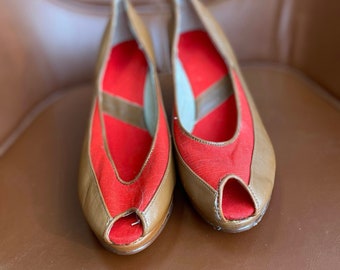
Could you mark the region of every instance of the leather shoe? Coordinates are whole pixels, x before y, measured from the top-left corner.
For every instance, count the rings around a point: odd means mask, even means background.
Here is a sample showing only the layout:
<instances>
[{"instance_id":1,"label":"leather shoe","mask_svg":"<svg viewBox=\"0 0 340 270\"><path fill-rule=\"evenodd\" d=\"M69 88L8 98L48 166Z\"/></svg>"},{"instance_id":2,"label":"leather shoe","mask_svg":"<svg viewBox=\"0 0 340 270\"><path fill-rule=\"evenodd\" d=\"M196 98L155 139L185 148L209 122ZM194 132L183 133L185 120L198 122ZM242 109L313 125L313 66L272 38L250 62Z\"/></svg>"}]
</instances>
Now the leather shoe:
<instances>
[{"instance_id":1,"label":"leather shoe","mask_svg":"<svg viewBox=\"0 0 340 270\"><path fill-rule=\"evenodd\" d=\"M172 196L175 180L172 160L170 136L156 72L152 43L144 25L134 9L128 1L116 0L113 4L113 14L106 29L98 62L98 68L95 93L89 125L84 143L79 176L79 195L82 208L88 223L102 244L111 251L120 254L133 254L142 250L152 243L161 231L169 217L172 203Z\"/></svg>"},{"instance_id":2,"label":"leather shoe","mask_svg":"<svg viewBox=\"0 0 340 270\"><path fill-rule=\"evenodd\" d=\"M175 0L175 7L176 23L172 55L175 92L175 104L173 126L174 143L176 148L179 171L183 185L194 206L204 219L216 229L231 232L239 232L252 228L260 221L266 210L271 197L275 174L275 158L273 148L242 75L235 56L227 39L217 23L204 5L197 0Z\"/></svg>"}]
</instances>

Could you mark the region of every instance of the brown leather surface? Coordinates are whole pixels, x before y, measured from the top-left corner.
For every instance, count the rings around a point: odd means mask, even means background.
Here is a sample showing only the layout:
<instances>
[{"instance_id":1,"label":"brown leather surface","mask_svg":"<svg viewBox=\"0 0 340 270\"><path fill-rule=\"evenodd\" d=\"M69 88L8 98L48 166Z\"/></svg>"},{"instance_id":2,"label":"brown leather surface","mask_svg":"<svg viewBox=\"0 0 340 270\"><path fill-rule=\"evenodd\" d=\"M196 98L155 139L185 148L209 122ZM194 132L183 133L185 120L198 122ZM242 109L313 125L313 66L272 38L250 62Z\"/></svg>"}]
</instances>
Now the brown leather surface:
<instances>
[{"instance_id":1,"label":"brown leather surface","mask_svg":"<svg viewBox=\"0 0 340 270\"><path fill-rule=\"evenodd\" d=\"M339 1L299 0L249 0L207 1L230 38L236 52L243 63L256 62L261 64L245 68L246 79L276 150L277 166L277 177L271 204L262 222L249 232L233 235L213 231L192 209L180 185L176 187L174 211L164 231L152 246L143 252L132 257L119 257L108 252L101 247L82 216L77 194L77 175L81 148L92 95L90 85L78 86L91 79L97 50L107 17L106 0L61 1L57 0L3 0L0 9L0 155L4 153L0 159L0 269L223 269L228 267L232 269L336 269L340 264L339 170L340 158L340 123L339 102L334 99L324 100L326 91L340 95L339 68ZM158 65L167 102L172 99L168 45L168 32L163 30L171 21L168 4L161 0L154 5L145 0L138 9L152 31ZM289 68L278 68L267 63L275 61L297 67L310 78ZM3 142L15 143L6 152ZM325 86L320 89L315 83ZM166 108L172 109L169 101Z\"/></svg>"},{"instance_id":2,"label":"brown leather surface","mask_svg":"<svg viewBox=\"0 0 340 270\"><path fill-rule=\"evenodd\" d=\"M0 159L0 221L0 269L7 269L171 269L220 269L228 267L235 269L336 269L340 262L339 251L339 229L340 219L337 214L340 206L338 172L339 157L340 115L336 109L314 92L312 84L290 70L269 66L245 68L245 75L275 148L277 157L277 177L271 204L262 222L250 231L239 234L227 234L215 231L196 214L179 184L176 189L174 210L167 226L155 243L142 253L128 257L114 255L102 248L83 218L77 195L77 173L81 147L90 106L91 95L90 86L79 87L70 91L41 114L19 139L15 145Z\"/></svg>"},{"instance_id":3,"label":"brown leather surface","mask_svg":"<svg viewBox=\"0 0 340 270\"><path fill-rule=\"evenodd\" d=\"M336 0L319 1L315 0L288 0L272 1L260 0L256 1L248 0L232 0L228 1L215 1L216 3L211 5L212 10L231 40L233 46L241 61L273 61L288 64L300 69L340 99L340 79L338 75L340 71L340 49L340 30L338 26L340 22L339 12L340 8L340 2Z\"/></svg>"},{"instance_id":4,"label":"brown leather surface","mask_svg":"<svg viewBox=\"0 0 340 270\"><path fill-rule=\"evenodd\" d=\"M0 110L0 155L2 151L1 146L22 121L30 118L29 113L45 99L49 94L62 88L75 85L91 79L93 72L93 68L97 55L97 50L106 19L104 11L92 6L92 11L87 7L68 5L59 1L43 1L31 0L27 1L15 0L6 0L1 2L0 15L0 41L1 45L0 52L0 81L1 87Z\"/></svg>"},{"instance_id":5,"label":"brown leather surface","mask_svg":"<svg viewBox=\"0 0 340 270\"><path fill-rule=\"evenodd\" d=\"M340 78L338 75L340 71L340 49L340 29L338 26L340 22L340 18L339 14L340 8L340 2L336 0L320 1L300 0L302 1L295 1L293 8L293 14L291 30L292 48L291 47L288 63L294 65L327 89L338 98L340 98Z\"/></svg>"}]
</instances>

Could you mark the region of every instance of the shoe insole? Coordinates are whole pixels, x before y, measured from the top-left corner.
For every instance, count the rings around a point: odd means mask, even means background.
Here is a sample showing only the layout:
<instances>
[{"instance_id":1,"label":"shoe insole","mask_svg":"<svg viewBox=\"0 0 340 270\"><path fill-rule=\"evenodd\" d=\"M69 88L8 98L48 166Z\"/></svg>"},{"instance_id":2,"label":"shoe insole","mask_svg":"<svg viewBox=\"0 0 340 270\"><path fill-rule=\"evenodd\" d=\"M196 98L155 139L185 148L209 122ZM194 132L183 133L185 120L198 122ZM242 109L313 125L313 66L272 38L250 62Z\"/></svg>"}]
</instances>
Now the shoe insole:
<instances>
[{"instance_id":1,"label":"shoe insole","mask_svg":"<svg viewBox=\"0 0 340 270\"><path fill-rule=\"evenodd\" d=\"M183 33L180 37L178 47L178 55L191 85L194 96L197 100L206 91L216 83L228 75L228 69L220 55L214 46L206 32L199 30ZM221 100L217 107L202 118L197 120L193 130L192 134L202 139L210 141L219 142L228 140L234 135L236 127L236 109L234 96L232 93L227 99ZM223 86L227 92L227 85Z\"/></svg>"},{"instance_id":2,"label":"shoe insole","mask_svg":"<svg viewBox=\"0 0 340 270\"><path fill-rule=\"evenodd\" d=\"M234 179L230 179L224 187L222 198L222 210L226 219L231 220L238 220L246 218L250 216L254 213L255 209L254 204L251 198L248 193L241 185L238 181Z\"/></svg>"},{"instance_id":3,"label":"shoe insole","mask_svg":"<svg viewBox=\"0 0 340 270\"><path fill-rule=\"evenodd\" d=\"M115 98L121 103L120 107L128 108L132 107L137 108L143 113L144 99L144 90L148 69L148 65L143 52L140 50L136 41L132 40L117 44L112 48L104 75L103 82L103 89L105 93ZM152 143L152 137L147 129L134 125L125 119L137 118L138 116L134 110L125 109L124 114L120 117L114 116L104 111L104 120L108 147L115 166L121 179L128 182L134 179L140 171L146 159ZM142 223L135 224L136 218L131 217L122 217L114 224L110 233L110 239L117 244L128 244L136 240L143 234ZM122 194L122 196L129 196L129 194Z\"/></svg>"},{"instance_id":4,"label":"shoe insole","mask_svg":"<svg viewBox=\"0 0 340 270\"><path fill-rule=\"evenodd\" d=\"M228 68L206 32L199 30L181 33L178 46L178 55L192 88L193 94L196 100L206 93L215 84L220 81L228 75ZM222 142L231 139L236 131L237 119L237 111L233 91L228 95L221 95L228 98L219 101L216 107L200 119L196 119L196 123L192 132L193 135L202 139L215 142ZM223 192L222 209L225 217L230 220L241 219L246 218L254 212L254 205L249 195L238 182L230 181L226 186ZM223 84L219 87L225 87L225 91L229 91L228 86ZM216 89L220 91L224 89Z\"/></svg>"},{"instance_id":5,"label":"shoe insole","mask_svg":"<svg viewBox=\"0 0 340 270\"><path fill-rule=\"evenodd\" d=\"M115 244L120 245L126 245L131 243L138 239L143 233L143 228L140 220L138 216L134 213L133 213L129 215L121 218L116 221L113 225L109 234L109 237Z\"/></svg>"},{"instance_id":6,"label":"shoe insole","mask_svg":"<svg viewBox=\"0 0 340 270\"><path fill-rule=\"evenodd\" d=\"M104 91L112 96L119 97L122 102L126 102L143 108L144 87L148 70L148 66L143 52L139 49L136 41L128 41L119 44L113 47L108 61L106 70L104 75L103 86ZM148 131L139 127L126 122L122 119L117 118L105 113L104 117L108 146L113 160L119 175L123 181L132 181L138 174L143 164L150 149L152 141L152 137ZM133 114L134 112L125 111L126 114Z\"/></svg>"}]
</instances>

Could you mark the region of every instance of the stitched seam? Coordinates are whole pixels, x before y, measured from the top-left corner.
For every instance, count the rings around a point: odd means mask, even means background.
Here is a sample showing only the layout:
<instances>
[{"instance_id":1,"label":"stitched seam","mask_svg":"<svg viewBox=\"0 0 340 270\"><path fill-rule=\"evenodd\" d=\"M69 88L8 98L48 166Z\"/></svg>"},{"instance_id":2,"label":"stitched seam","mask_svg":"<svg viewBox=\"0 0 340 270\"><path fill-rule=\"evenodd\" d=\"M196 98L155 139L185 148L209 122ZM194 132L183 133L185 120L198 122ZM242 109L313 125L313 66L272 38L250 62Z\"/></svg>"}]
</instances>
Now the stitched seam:
<instances>
[{"instance_id":1,"label":"stitched seam","mask_svg":"<svg viewBox=\"0 0 340 270\"><path fill-rule=\"evenodd\" d=\"M108 217L111 217L111 215L107 207L101 191L99 183L94 169L92 165L91 153L90 152L90 147L92 139L92 132L93 118L95 107L95 101L92 108L92 109L90 121L89 126L90 126L89 130L89 134L88 138L86 142L86 150L87 160L90 166L91 173L92 173L96 182L96 187L100 195L100 199L108 215Z\"/></svg>"},{"instance_id":2,"label":"stitched seam","mask_svg":"<svg viewBox=\"0 0 340 270\"><path fill-rule=\"evenodd\" d=\"M152 199L148 204L144 210L143 213L148 211L149 208L152 203L156 200L155 198L158 194L159 193L163 190L165 185L165 181L163 180L169 180L167 179L168 177L172 166L171 165L170 157L171 159L171 151L170 149L168 159L168 163L167 168L164 175L163 174L162 179L160 185L154 194L153 193Z\"/></svg>"},{"instance_id":3,"label":"stitched seam","mask_svg":"<svg viewBox=\"0 0 340 270\"><path fill-rule=\"evenodd\" d=\"M221 196L222 198L221 192L222 194L221 190L221 186L223 181L220 180L219 182L217 196L216 203L215 201L216 212L219 219L221 220L225 219L221 216L221 211L220 206L222 206L220 202Z\"/></svg>"}]
</instances>

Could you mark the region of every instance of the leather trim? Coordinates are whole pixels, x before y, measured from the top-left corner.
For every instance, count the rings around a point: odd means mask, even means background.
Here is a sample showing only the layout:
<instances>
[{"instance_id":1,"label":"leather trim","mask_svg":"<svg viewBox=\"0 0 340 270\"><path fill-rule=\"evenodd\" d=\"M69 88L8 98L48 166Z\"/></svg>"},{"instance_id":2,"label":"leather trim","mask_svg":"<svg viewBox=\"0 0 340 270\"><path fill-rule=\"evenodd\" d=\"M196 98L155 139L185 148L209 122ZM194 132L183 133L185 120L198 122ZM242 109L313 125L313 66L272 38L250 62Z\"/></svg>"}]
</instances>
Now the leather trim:
<instances>
[{"instance_id":1,"label":"leather trim","mask_svg":"<svg viewBox=\"0 0 340 270\"><path fill-rule=\"evenodd\" d=\"M249 189L254 195L255 200L257 203L256 211L256 215L260 215L267 206L267 205L270 200L274 184L275 178L276 165L275 154L272 144L256 108L256 106L249 92L242 76L240 76L240 80L244 88L252 114L254 125L254 145L250 177L249 185ZM240 75L240 69L237 66L237 71Z\"/></svg>"},{"instance_id":2,"label":"leather trim","mask_svg":"<svg viewBox=\"0 0 340 270\"><path fill-rule=\"evenodd\" d=\"M89 148L90 136L88 132L85 138L82 152L81 157L78 181L78 192L83 212L90 226L98 238L103 239L108 225L112 219L112 218L104 202L103 197L100 190L98 182L91 164L90 157ZM94 108L93 104L91 114L91 119L93 114ZM88 125L92 126L92 119Z\"/></svg>"},{"instance_id":3,"label":"leather trim","mask_svg":"<svg viewBox=\"0 0 340 270\"><path fill-rule=\"evenodd\" d=\"M163 220L159 218L166 216L169 211L171 206L173 190L175 185L175 172L173 159L172 155L172 151L170 149L169 154L169 160L167 168L161 183L149 204L146 208L141 214L144 220L144 232L145 234L149 233L155 229L161 221ZM171 144L169 147L171 148Z\"/></svg>"},{"instance_id":4,"label":"leather trim","mask_svg":"<svg viewBox=\"0 0 340 270\"><path fill-rule=\"evenodd\" d=\"M137 38L138 36L138 40L141 44L143 49L145 50L148 60L152 62L152 66L154 66L156 62L154 53L153 44L150 36L149 33L142 20L139 16L136 11L131 4L129 0L125 1L127 15L131 23L131 29L134 33Z\"/></svg>"},{"instance_id":5,"label":"leather trim","mask_svg":"<svg viewBox=\"0 0 340 270\"><path fill-rule=\"evenodd\" d=\"M209 223L215 226L219 223L219 212L217 204L217 199L218 195L216 191L202 179L192 171L182 158L177 148L176 143L174 144L176 151L176 157L178 169L183 186L191 201L197 212Z\"/></svg>"},{"instance_id":6,"label":"leather trim","mask_svg":"<svg viewBox=\"0 0 340 270\"><path fill-rule=\"evenodd\" d=\"M138 127L142 129L146 129L146 123L145 123L143 107L118 97L102 92L102 108L103 112L108 114L116 118L132 125Z\"/></svg>"},{"instance_id":7,"label":"leather trim","mask_svg":"<svg viewBox=\"0 0 340 270\"><path fill-rule=\"evenodd\" d=\"M230 77L226 76L211 86L209 88L196 98L196 120L201 119L212 111L226 100L233 94L233 90Z\"/></svg>"}]
</instances>

